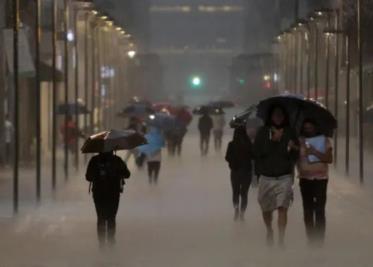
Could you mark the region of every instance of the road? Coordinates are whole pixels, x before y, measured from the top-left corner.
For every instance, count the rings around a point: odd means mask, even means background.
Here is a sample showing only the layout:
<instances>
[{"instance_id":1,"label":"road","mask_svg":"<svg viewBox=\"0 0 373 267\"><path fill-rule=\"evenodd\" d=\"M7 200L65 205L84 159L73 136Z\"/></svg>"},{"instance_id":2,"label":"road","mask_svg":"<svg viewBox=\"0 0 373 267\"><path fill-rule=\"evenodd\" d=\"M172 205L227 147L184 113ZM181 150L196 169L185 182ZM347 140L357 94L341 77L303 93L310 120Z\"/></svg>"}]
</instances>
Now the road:
<instances>
[{"instance_id":1,"label":"road","mask_svg":"<svg viewBox=\"0 0 373 267\"><path fill-rule=\"evenodd\" d=\"M332 174L329 192L328 213L328 232L325 248L312 250L307 247L302 218L301 204L298 187L295 186L296 194L295 201L290 211L286 249L267 248L265 244L265 231L256 199L257 189L251 189L249 207L245 222L233 223L233 211L231 203L229 172L223 158L224 153L212 151L208 157L200 158L197 135L191 133L186 139L184 154L179 158L170 158L165 151L159 186L148 185L145 170L137 170L130 164L133 174L126 187L122 200L118 217L117 245L113 248L100 251L96 240L94 207L83 174L78 175L65 184L53 197L46 198L39 207L25 211L15 218L3 217L0 221L2 232L0 240L0 267L112 267L116 266L139 267L214 267L327 266L339 267L344 266L372 266L373 257L371 248L373 241L373 196L370 191L361 188L349 182L346 178Z\"/></svg>"}]
</instances>

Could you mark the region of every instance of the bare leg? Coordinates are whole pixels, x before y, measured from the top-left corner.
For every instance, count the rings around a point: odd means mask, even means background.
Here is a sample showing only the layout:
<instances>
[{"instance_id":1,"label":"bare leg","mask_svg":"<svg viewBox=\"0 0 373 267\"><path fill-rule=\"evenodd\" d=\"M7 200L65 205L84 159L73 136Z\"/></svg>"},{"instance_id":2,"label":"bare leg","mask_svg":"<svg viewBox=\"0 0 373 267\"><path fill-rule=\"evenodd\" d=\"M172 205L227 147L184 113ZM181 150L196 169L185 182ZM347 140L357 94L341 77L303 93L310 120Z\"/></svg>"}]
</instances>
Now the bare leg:
<instances>
[{"instance_id":1,"label":"bare leg","mask_svg":"<svg viewBox=\"0 0 373 267\"><path fill-rule=\"evenodd\" d=\"M273 216L273 212L263 212L263 217L264 221L267 231L267 237L266 239L268 247L273 245L273 231L272 224Z\"/></svg>"},{"instance_id":2,"label":"bare leg","mask_svg":"<svg viewBox=\"0 0 373 267\"><path fill-rule=\"evenodd\" d=\"M288 218L287 217L287 213L288 209L286 208L279 208L278 213L278 219L279 237L279 244L280 246L284 246L284 242L285 234L287 223Z\"/></svg>"}]
</instances>

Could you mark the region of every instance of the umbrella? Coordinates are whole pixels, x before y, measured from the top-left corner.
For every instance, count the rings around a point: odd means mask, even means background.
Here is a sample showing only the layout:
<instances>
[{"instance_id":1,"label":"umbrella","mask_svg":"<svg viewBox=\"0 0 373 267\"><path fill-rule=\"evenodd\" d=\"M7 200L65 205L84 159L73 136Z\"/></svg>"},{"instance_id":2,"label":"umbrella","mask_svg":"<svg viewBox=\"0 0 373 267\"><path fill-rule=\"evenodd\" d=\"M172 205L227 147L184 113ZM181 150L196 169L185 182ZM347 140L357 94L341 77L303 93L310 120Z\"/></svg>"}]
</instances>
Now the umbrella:
<instances>
[{"instance_id":1,"label":"umbrella","mask_svg":"<svg viewBox=\"0 0 373 267\"><path fill-rule=\"evenodd\" d=\"M263 123L261 119L257 117L257 107L258 106L254 105L244 111L234 116L230 122L231 129L232 128L244 127L251 128L256 128L260 127Z\"/></svg>"},{"instance_id":2,"label":"umbrella","mask_svg":"<svg viewBox=\"0 0 373 267\"><path fill-rule=\"evenodd\" d=\"M257 116L265 121L267 119L270 108L274 105L280 105L286 109L289 115L290 122L292 126L298 130L300 130L301 125L302 121L306 118L312 118L316 120L319 125L320 129L319 130L324 134L329 136L333 136L333 132L337 127L337 122L334 116L320 103L316 101L308 100L303 97L294 95L281 95L266 99L260 102L257 108Z\"/></svg>"},{"instance_id":3,"label":"umbrella","mask_svg":"<svg viewBox=\"0 0 373 267\"><path fill-rule=\"evenodd\" d=\"M223 101L213 101L208 104L210 106L214 108L218 108L222 109L227 108L232 108L236 105L231 101L225 101L221 100Z\"/></svg>"},{"instance_id":4,"label":"umbrella","mask_svg":"<svg viewBox=\"0 0 373 267\"><path fill-rule=\"evenodd\" d=\"M366 110L366 111L364 115L364 121L368 123L373 123L373 105L369 106Z\"/></svg>"},{"instance_id":5,"label":"umbrella","mask_svg":"<svg viewBox=\"0 0 373 267\"><path fill-rule=\"evenodd\" d=\"M142 104L133 104L123 109L122 112L118 113L117 115L121 117L142 117L151 114L155 112L152 108L146 105Z\"/></svg>"},{"instance_id":6,"label":"umbrella","mask_svg":"<svg viewBox=\"0 0 373 267\"><path fill-rule=\"evenodd\" d=\"M76 113L77 112L79 114L89 114L90 112L84 104L80 102L76 103L74 103L62 104L57 107L57 113L61 115L65 114L67 113L71 115Z\"/></svg>"},{"instance_id":7,"label":"umbrella","mask_svg":"<svg viewBox=\"0 0 373 267\"><path fill-rule=\"evenodd\" d=\"M160 130L156 128L151 128L148 134L145 135L146 141L147 139L147 144L145 145L139 146L137 150L141 153L145 154L147 156L152 156L165 146L165 140Z\"/></svg>"},{"instance_id":8,"label":"umbrella","mask_svg":"<svg viewBox=\"0 0 373 267\"><path fill-rule=\"evenodd\" d=\"M172 128L175 122L175 117L167 113L161 112L158 113L149 115L147 121L146 121L149 126L152 126L166 131Z\"/></svg>"},{"instance_id":9,"label":"umbrella","mask_svg":"<svg viewBox=\"0 0 373 267\"><path fill-rule=\"evenodd\" d=\"M82 153L98 153L114 151L119 150L130 150L135 148L141 145L148 144L144 136L132 130L109 130L111 131L106 131L93 135L88 138L84 144L81 149Z\"/></svg>"},{"instance_id":10,"label":"umbrella","mask_svg":"<svg viewBox=\"0 0 373 267\"><path fill-rule=\"evenodd\" d=\"M128 102L131 104L138 104L147 106L151 106L151 102L145 99L141 98L137 96L135 96Z\"/></svg>"},{"instance_id":11,"label":"umbrella","mask_svg":"<svg viewBox=\"0 0 373 267\"><path fill-rule=\"evenodd\" d=\"M223 113L224 111L220 108L219 108L207 105L202 105L204 106L199 106L194 109L193 112L194 115L198 115L211 114L209 115L216 114L225 114Z\"/></svg>"},{"instance_id":12,"label":"umbrella","mask_svg":"<svg viewBox=\"0 0 373 267\"><path fill-rule=\"evenodd\" d=\"M160 112L167 111L172 114L174 113L176 109L171 103L167 102L157 102L159 103L154 103L152 106L155 111Z\"/></svg>"}]
</instances>

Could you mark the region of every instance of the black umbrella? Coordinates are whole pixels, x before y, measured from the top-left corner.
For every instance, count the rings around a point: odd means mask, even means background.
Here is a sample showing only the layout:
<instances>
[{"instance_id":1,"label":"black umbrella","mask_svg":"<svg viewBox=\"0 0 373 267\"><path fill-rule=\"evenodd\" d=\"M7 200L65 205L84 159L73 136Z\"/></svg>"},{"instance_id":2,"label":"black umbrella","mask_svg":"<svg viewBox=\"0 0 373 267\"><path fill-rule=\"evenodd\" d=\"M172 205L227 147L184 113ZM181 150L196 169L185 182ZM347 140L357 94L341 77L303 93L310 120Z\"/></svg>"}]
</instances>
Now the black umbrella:
<instances>
[{"instance_id":1,"label":"black umbrella","mask_svg":"<svg viewBox=\"0 0 373 267\"><path fill-rule=\"evenodd\" d=\"M213 101L208 104L210 106L214 108L224 109L225 108L232 108L236 105L231 101L227 101L221 100L223 101Z\"/></svg>"},{"instance_id":2,"label":"black umbrella","mask_svg":"<svg viewBox=\"0 0 373 267\"><path fill-rule=\"evenodd\" d=\"M334 131L337 127L337 122L335 118L321 103L314 101L308 100L302 97L298 96L288 95L283 96L277 96L266 99L260 102L257 108L257 116L265 121L268 118L271 107L275 105L279 105L286 109L289 115L290 122L292 126L299 131L301 126L302 121L306 118L313 118L317 122L319 126L319 130L324 134L328 136L332 136Z\"/></svg>"},{"instance_id":3,"label":"black umbrella","mask_svg":"<svg viewBox=\"0 0 373 267\"><path fill-rule=\"evenodd\" d=\"M141 145L148 144L144 136L132 130L109 130L111 131L106 131L93 135L88 138L84 144L81 149L82 153L98 153L114 151L121 150L130 150L135 148Z\"/></svg>"},{"instance_id":4,"label":"black umbrella","mask_svg":"<svg viewBox=\"0 0 373 267\"><path fill-rule=\"evenodd\" d=\"M123 117L141 117L149 115L155 113L155 110L149 106L148 105L140 104L133 104L129 106L128 106L122 110L123 111L119 113L118 116Z\"/></svg>"},{"instance_id":5,"label":"black umbrella","mask_svg":"<svg viewBox=\"0 0 373 267\"><path fill-rule=\"evenodd\" d=\"M209 105L201 105L203 106L199 106L194 109L193 112L194 115L203 115L207 114L212 115L225 114L224 110L221 108L214 107Z\"/></svg>"},{"instance_id":6,"label":"black umbrella","mask_svg":"<svg viewBox=\"0 0 373 267\"><path fill-rule=\"evenodd\" d=\"M84 114L89 114L90 112L87 108L83 103L78 102L77 104L75 103L62 104L57 107L57 112L60 116L61 115L68 113L70 115L74 115L72 114L78 113L79 115Z\"/></svg>"},{"instance_id":7,"label":"black umbrella","mask_svg":"<svg viewBox=\"0 0 373 267\"><path fill-rule=\"evenodd\" d=\"M230 127L233 128L244 127L253 128L257 128L261 126L263 124L261 119L257 117L257 107L258 106L254 105L244 111L234 116L230 122Z\"/></svg>"}]
</instances>

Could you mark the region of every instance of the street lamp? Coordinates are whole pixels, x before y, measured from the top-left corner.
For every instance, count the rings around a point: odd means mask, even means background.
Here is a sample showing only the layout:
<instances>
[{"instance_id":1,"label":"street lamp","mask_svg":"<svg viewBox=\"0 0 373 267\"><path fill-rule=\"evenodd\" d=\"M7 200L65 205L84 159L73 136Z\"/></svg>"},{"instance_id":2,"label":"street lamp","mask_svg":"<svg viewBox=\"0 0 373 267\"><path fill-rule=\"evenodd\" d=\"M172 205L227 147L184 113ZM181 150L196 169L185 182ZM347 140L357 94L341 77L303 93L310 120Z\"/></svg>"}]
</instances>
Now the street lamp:
<instances>
[{"instance_id":1,"label":"street lamp","mask_svg":"<svg viewBox=\"0 0 373 267\"><path fill-rule=\"evenodd\" d=\"M345 142L345 170L347 174L349 173L350 149L350 102L351 97L350 82L350 75L351 69L350 64L351 60L350 45L350 38L349 34L345 31L341 30L326 30L324 34L331 36L344 36L345 42L345 54L346 62L345 60L346 72L346 99L345 103L346 107L346 112L345 117L346 115L345 134L346 135ZM338 114L339 90L338 86L339 82L336 80L339 80L338 74L339 72L339 58L338 53L339 49L336 43L336 66L336 77L335 100L335 115L338 119ZM337 131L336 135L334 147L334 151L336 151L338 146L337 145ZM335 153L334 157L337 157L336 152ZM336 42L338 43L338 38Z\"/></svg>"}]
</instances>

